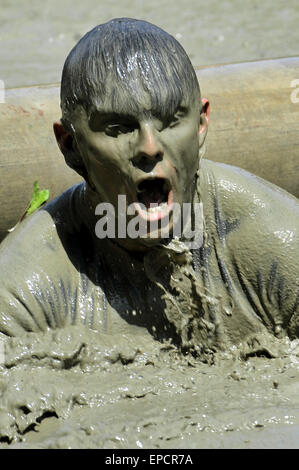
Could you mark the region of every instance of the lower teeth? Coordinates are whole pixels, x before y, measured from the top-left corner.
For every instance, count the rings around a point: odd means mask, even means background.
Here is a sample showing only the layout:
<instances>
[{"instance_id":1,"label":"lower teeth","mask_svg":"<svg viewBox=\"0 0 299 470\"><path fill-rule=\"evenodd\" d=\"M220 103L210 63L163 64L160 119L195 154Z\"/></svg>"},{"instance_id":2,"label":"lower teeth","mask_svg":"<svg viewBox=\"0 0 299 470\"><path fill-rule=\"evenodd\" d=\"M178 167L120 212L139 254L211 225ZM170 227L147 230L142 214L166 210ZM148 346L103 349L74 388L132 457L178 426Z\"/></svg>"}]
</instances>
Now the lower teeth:
<instances>
[{"instance_id":1,"label":"lower teeth","mask_svg":"<svg viewBox=\"0 0 299 470\"><path fill-rule=\"evenodd\" d=\"M158 205L154 205L150 204L152 205L146 210L151 213L155 213L162 210L166 209L168 204L166 203L168 202L164 202Z\"/></svg>"}]
</instances>

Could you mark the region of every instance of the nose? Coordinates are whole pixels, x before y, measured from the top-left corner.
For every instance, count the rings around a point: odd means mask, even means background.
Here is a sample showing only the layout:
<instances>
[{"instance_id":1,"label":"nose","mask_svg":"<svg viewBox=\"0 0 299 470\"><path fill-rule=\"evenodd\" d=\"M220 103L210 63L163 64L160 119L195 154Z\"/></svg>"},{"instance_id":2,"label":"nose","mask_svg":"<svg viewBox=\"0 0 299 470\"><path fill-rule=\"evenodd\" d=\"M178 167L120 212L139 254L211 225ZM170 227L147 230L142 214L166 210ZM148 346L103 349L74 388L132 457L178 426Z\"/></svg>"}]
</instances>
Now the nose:
<instances>
[{"instance_id":1,"label":"nose","mask_svg":"<svg viewBox=\"0 0 299 470\"><path fill-rule=\"evenodd\" d=\"M164 152L163 151L163 147L159 139L157 131L152 123L147 122L141 124L139 129L138 140L136 144L135 154L132 160L133 165L143 171L148 172L152 171L157 162L162 160Z\"/></svg>"}]
</instances>

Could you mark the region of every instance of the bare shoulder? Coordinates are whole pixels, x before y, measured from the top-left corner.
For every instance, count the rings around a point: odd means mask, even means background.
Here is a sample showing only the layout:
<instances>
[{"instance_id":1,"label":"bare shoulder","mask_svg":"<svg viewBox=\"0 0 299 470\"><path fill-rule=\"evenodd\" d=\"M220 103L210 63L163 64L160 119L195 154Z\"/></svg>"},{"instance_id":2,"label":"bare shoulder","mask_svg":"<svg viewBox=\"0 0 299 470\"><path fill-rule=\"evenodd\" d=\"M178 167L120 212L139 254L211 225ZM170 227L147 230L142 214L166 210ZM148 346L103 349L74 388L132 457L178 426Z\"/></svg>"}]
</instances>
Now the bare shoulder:
<instances>
[{"instance_id":1,"label":"bare shoulder","mask_svg":"<svg viewBox=\"0 0 299 470\"><path fill-rule=\"evenodd\" d=\"M55 251L57 251L60 244L55 224L50 214L46 211L40 210L21 222L19 226L3 240L0 246L0 266L6 270L16 269L27 266L29 270L33 262L36 266L43 258L48 256Z\"/></svg>"},{"instance_id":2,"label":"bare shoulder","mask_svg":"<svg viewBox=\"0 0 299 470\"><path fill-rule=\"evenodd\" d=\"M75 222L77 218L76 212L81 189L79 184L68 190L28 217L17 226L16 229L5 238L0 245L0 265L7 261L10 264L24 260L23 264L27 260L31 262L41 260L45 257L49 259L54 253L63 251L61 233L75 230Z\"/></svg>"},{"instance_id":3,"label":"bare shoulder","mask_svg":"<svg viewBox=\"0 0 299 470\"><path fill-rule=\"evenodd\" d=\"M203 182L200 186L203 193L203 204L208 230L212 232L213 243L222 245L222 253L233 266L238 266L239 271L245 273L247 278L254 282L257 277L271 279L271 272L278 267L280 272L291 288L295 289L298 278L299 226L299 203L298 199L274 185L239 168L223 164L205 161L202 167Z\"/></svg>"},{"instance_id":4,"label":"bare shoulder","mask_svg":"<svg viewBox=\"0 0 299 470\"><path fill-rule=\"evenodd\" d=\"M296 312L298 308L299 290L299 269L298 264L299 242L299 201L287 192L241 169L227 165L210 162L203 162L203 184L199 183L203 196L203 201L207 229L211 234L210 239L220 261L225 264L234 279L235 285L242 291L266 324L273 322L275 328L282 324L286 327L289 325L289 334L293 337L299 336Z\"/></svg>"},{"instance_id":5,"label":"bare shoulder","mask_svg":"<svg viewBox=\"0 0 299 470\"><path fill-rule=\"evenodd\" d=\"M272 234L280 232L282 238L286 238L288 232L299 232L299 200L279 187L240 168L225 164L213 162L208 160L203 160L201 166L208 196L217 207L220 212L222 217L232 220L238 220L239 228L246 231L249 227L255 231L261 230L265 235L267 232ZM282 235L284 231L286 235Z\"/></svg>"}]
</instances>

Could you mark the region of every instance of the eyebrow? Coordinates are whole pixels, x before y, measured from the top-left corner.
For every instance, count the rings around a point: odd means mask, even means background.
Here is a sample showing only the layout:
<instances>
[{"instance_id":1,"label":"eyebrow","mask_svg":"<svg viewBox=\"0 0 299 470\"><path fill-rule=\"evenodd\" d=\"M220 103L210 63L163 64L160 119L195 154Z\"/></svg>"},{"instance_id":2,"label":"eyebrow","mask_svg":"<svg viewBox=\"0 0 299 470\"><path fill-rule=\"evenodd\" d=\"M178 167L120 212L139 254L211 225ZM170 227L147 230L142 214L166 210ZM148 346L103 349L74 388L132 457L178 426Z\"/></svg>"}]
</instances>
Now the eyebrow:
<instances>
[{"instance_id":1,"label":"eyebrow","mask_svg":"<svg viewBox=\"0 0 299 470\"><path fill-rule=\"evenodd\" d=\"M135 116L125 113L119 113L111 111L106 111L96 110L91 113L91 114L88 120L90 128L97 127L100 125L104 125L107 123L115 121L122 122L137 123L137 119Z\"/></svg>"},{"instance_id":2,"label":"eyebrow","mask_svg":"<svg viewBox=\"0 0 299 470\"><path fill-rule=\"evenodd\" d=\"M148 110L142 110L138 115L122 112L117 112L109 109L101 110L97 109L92 112L88 120L90 128L95 127L99 125L103 125L109 122L117 121L120 122L127 122L137 124L141 118L149 118L151 115L158 119L162 120L161 121L170 119L178 112L182 112L185 114L187 114L189 110L189 106L183 101L177 107L173 114L163 115L163 110L156 112L152 112Z\"/></svg>"}]
</instances>

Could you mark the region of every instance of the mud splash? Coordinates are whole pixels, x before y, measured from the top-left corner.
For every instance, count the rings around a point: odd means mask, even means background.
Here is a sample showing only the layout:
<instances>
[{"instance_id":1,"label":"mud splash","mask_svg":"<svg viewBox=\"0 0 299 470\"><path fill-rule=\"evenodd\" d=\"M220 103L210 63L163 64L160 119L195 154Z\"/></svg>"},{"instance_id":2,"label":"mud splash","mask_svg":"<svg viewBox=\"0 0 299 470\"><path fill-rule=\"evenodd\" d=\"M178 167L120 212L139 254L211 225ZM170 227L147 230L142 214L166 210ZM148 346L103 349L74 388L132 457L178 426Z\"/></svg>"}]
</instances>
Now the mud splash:
<instances>
[{"instance_id":1,"label":"mud splash","mask_svg":"<svg viewBox=\"0 0 299 470\"><path fill-rule=\"evenodd\" d=\"M299 341L273 339L268 348L259 346L263 343L257 338L225 353L215 354L211 365L195 360L191 355L183 355L169 343L160 344L149 335L107 335L77 326L42 333L28 333L24 337L8 339L5 345L4 363L0 369L0 448L255 448L298 448L299 414L298 382L299 376Z\"/></svg>"}]
</instances>

